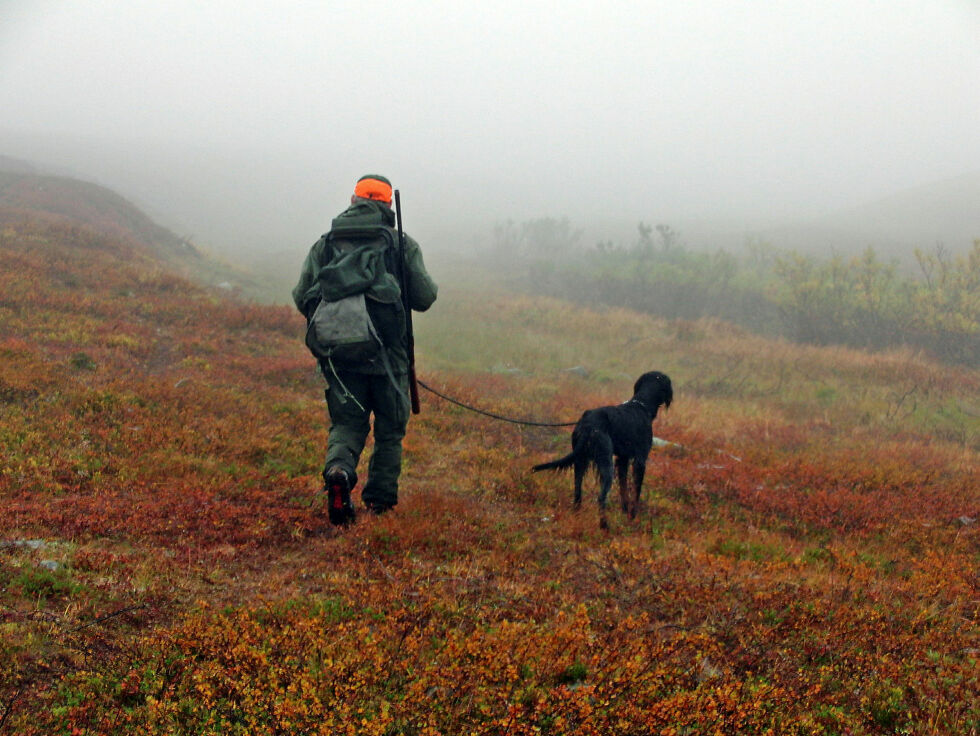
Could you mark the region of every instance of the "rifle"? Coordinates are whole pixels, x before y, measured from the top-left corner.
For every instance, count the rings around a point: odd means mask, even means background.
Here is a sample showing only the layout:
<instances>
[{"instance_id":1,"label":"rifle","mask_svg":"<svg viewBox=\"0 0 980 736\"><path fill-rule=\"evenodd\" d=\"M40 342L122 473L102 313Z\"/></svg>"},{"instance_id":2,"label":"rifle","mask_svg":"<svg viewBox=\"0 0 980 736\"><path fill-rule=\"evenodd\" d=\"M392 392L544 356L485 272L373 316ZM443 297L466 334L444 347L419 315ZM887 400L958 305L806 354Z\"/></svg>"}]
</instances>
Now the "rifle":
<instances>
[{"instance_id":1,"label":"rifle","mask_svg":"<svg viewBox=\"0 0 980 736\"><path fill-rule=\"evenodd\" d=\"M420 404L415 362L414 338L411 306L410 301L410 275L405 263L405 236L403 231L400 198L400 191L396 189L394 195L399 247L398 258L398 266L400 285L406 321L406 343L409 366L408 374L412 414L420 414Z\"/></svg>"}]
</instances>

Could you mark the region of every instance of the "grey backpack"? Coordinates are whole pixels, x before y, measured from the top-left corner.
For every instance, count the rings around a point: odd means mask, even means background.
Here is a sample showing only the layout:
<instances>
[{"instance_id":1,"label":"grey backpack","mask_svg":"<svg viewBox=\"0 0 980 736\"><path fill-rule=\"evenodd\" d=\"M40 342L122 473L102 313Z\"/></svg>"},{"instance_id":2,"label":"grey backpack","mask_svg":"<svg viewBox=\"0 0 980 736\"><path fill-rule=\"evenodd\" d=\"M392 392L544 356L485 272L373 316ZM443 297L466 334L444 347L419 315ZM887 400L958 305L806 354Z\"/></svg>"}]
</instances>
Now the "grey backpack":
<instances>
[{"instance_id":1,"label":"grey backpack","mask_svg":"<svg viewBox=\"0 0 980 736\"><path fill-rule=\"evenodd\" d=\"M383 344L368 313L365 295L361 293L330 302L322 300L314 312L307 330L306 343L316 357L322 360L338 360L343 363L355 363L373 360L383 350Z\"/></svg>"},{"instance_id":2,"label":"grey backpack","mask_svg":"<svg viewBox=\"0 0 980 736\"><path fill-rule=\"evenodd\" d=\"M399 304L401 299L400 287L389 266L395 255L394 235L388 227L336 229L325 235L330 258L317 274L322 298L308 324L305 343L319 360L344 364L361 364L379 357L384 360L384 343L371 317L367 301L372 300L380 304Z\"/></svg>"}]
</instances>

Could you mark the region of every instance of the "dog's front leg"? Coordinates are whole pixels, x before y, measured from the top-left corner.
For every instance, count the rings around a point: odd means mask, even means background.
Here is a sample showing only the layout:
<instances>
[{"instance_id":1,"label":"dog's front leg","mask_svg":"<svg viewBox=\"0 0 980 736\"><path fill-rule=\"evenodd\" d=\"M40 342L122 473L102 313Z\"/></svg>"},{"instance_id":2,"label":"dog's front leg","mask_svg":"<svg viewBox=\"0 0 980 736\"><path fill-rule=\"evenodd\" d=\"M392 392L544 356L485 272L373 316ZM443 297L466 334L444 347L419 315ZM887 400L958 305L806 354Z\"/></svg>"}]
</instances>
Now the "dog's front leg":
<instances>
[{"instance_id":1,"label":"dog's front leg","mask_svg":"<svg viewBox=\"0 0 980 736\"><path fill-rule=\"evenodd\" d=\"M633 474L634 496L630 506L629 517L633 520L637 514L645 473L646 459L635 458L633 462Z\"/></svg>"},{"instance_id":2,"label":"dog's front leg","mask_svg":"<svg viewBox=\"0 0 980 736\"><path fill-rule=\"evenodd\" d=\"M629 513L630 505L628 483L629 457L618 456L615 461L621 504L621 508L624 514Z\"/></svg>"}]
</instances>

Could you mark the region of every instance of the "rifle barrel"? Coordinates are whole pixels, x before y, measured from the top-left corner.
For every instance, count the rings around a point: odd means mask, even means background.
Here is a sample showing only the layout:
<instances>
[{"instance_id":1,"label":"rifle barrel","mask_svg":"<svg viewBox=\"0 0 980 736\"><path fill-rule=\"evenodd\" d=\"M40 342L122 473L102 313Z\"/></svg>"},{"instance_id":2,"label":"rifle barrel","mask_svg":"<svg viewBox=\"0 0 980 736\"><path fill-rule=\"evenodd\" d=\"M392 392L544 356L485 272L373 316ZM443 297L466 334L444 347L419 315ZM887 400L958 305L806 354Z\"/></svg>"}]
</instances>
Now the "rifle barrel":
<instances>
[{"instance_id":1,"label":"rifle barrel","mask_svg":"<svg viewBox=\"0 0 980 736\"><path fill-rule=\"evenodd\" d=\"M420 414L420 402L415 363L414 337L410 293L410 277L405 261L405 238L402 223L402 213L400 201L400 191L396 189L394 193L394 198L399 246L398 263L399 277L406 322L406 346L409 363L408 374L412 414Z\"/></svg>"}]
</instances>

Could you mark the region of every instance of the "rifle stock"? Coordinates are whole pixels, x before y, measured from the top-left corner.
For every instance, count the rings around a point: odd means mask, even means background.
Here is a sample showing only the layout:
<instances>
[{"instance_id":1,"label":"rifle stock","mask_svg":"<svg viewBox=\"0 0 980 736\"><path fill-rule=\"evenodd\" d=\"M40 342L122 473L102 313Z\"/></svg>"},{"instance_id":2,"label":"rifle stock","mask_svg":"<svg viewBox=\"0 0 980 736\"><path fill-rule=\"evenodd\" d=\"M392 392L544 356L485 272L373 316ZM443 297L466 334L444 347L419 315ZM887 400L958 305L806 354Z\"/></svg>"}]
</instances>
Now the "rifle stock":
<instances>
[{"instance_id":1,"label":"rifle stock","mask_svg":"<svg viewBox=\"0 0 980 736\"><path fill-rule=\"evenodd\" d=\"M394 196L399 248L398 261L399 277L406 322L406 345L409 364L408 372L411 408L413 414L420 414L420 403L418 385L416 373L414 339L411 303L410 302L410 275L405 263L405 238L402 225L402 218L400 200L400 191L395 189Z\"/></svg>"}]
</instances>

